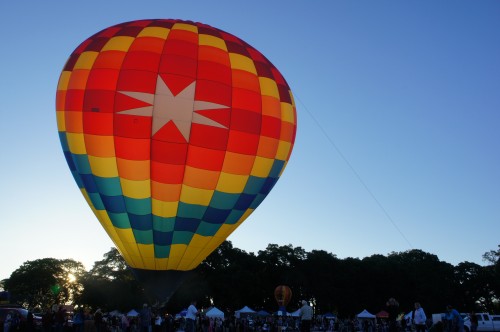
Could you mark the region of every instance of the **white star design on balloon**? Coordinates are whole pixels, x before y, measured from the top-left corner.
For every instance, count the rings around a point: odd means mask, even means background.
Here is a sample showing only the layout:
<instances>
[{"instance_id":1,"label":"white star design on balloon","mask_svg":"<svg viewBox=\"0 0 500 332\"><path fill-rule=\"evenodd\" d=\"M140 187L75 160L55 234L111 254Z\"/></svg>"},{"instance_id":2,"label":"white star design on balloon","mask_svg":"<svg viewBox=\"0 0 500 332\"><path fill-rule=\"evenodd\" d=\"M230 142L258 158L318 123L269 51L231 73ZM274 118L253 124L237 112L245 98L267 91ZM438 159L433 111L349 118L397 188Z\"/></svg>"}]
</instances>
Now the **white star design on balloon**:
<instances>
[{"instance_id":1,"label":"white star design on balloon","mask_svg":"<svg viewBox=\"0 0 500 332\"><path fill-rule=\"evenodd\" d=\"M215 103L195 100L195 95L196 81L193 82L178 94L174 96L169 88L160 76L158 76L155 94L150 93L127 91L118 91L118 92L151 105L143 107L135 108L118 112L120 114L152 117L152 136L158 132L163 126L172 121L188 143L191 129L191 124L194 123L223 128L227 127L196 112L198 111L205 110L229 108L229 106L222 105Z\"/></svg>"}]
</instances>

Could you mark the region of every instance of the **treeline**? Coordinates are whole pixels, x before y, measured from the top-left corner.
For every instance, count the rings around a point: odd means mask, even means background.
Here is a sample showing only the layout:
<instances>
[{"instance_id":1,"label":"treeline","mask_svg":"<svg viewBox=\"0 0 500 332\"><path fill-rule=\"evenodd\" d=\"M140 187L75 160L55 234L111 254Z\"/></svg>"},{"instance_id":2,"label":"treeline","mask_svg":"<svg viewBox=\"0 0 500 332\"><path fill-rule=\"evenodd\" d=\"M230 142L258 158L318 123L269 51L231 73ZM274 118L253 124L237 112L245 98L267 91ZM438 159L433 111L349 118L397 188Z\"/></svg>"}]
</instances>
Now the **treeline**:
<instances>
[{"instance_id":1,"label":"treeline","mask_svg":"<svg viewBox=\"0 0 500 332\"><path fill-rule=\"evenodd\" d=\"M191 299L197 299L199 308L215 305L225 311L233 311L246 305L256 310L277 311L277 306L273 293L277 285L288 285L292 291L292 299L288 306L289 312L298 308L300 300L307 299L314 303L316 313L335 312L341 317L350 317L365 309L373 313L383 310L388 297L394 297L399 301L401 310L407 312L413 308L413 303L419 301L428 313L443 312L446 305L451 304L462 312L471 311L498 311L500 295L500 249L487 252L482 256L489 265L483 266L469 262L463 262L455 266L439 260L437 256L420 250L394 252L386 256L374 255L362 259L354 258L339 259L333 254L319 250L307 252L300 247L271 245L256 254L246 252L232 246L231 242L226 241L204 261L182 285L167 303L156 303L171 312L177 312L186 307ZM55 303L69 303L112 311L116 309L124 311L139 307L146 302L154 304L156 299L148 297L115 248L111 249L101 261L97 261L89 272L85 270L82 263L70 259L60 260L49 258L26 262L1 283L4 289L9 292L12 300L31 308L39 307L44 308Z\"/></svg>"}]
</instances>

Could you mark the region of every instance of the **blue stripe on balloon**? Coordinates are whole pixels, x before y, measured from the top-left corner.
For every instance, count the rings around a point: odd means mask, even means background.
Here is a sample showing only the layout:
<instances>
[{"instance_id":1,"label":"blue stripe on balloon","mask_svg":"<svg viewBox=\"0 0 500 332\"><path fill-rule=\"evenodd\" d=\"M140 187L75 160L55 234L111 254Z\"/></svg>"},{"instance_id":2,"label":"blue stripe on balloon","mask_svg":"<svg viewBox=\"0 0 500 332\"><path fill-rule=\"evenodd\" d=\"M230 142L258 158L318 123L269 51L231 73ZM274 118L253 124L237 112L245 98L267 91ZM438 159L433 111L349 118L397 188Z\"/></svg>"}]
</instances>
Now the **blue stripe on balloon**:
<instances>
[{"instance_id":1,"label":"blue stripe on balloon","mask_svg":"<svg viewBox=\"0 0 500 332\"><path fill-rule=\"evenodd\" d=\"M129 216L130 224L133 229L140 230L152 230L153 228L152 215L138 215L130 213L127 215Z\"/></svg>"},{"instance_id":2,"label":"blue stripe on balloon","mask_svg":"<svg viewBox=\"0 0 500 332\"><path fill-rule=\"evenodd\" d=\"M245 193L241 194L234 208L238 210L244 210L248 209L256 196L257 195L251 194L243 194Z\"/></svg>"},{"instance_id":3,"label":"blue stripe on balloon","mask_svg":"<svg viewBox=\"0 0 500 332\"><path fill-rule=\"evenodd\" d=\"M258 194L250 206L251 209L256 209L262 202L266 197L268 195L262 194Z\"/></svg>"},{"instance_id":4,"label":"blue stripe on balloon","mask_svg":"<svg viewBox=\"0 0 500 332\"><path fill-rule=\"evenodd\" d=\"M203 217L203 221L205 221L212 224L223 224L229 215L231 211L226 209L225 210L213 208L214 207L208 207Z\"/></svg>"},{"instance_id":5,"label":"blue stripe on balloon","mask_svg":"<svg viewBox=\"0 0 500 332\"><path fill-rule=\"evenodd\" d=\"M73 155L72 153L68 151L64 151L64 156L69 167L71 171L75 171L76 170L76 166L73 159Z\"/></svg>"},{"instance_id":6,"label":"blue stripe on balloon","mask_svg":"<svg viewBox=\"0 0 500 332\"><path fill-rule=\"evenodd\" d=\"M100 195L106 210L113 213L121 213L126 212L125 203L123 196L112 196Z\"/></svg>"},{"instance_id":7,"label":"blue stripe on balloon","mask_svg":"<svg viewBox=\"0 0 500 332\"><path fill-rule=\"evenodd\" d=\"M272 189L278 180L278 178L267 178L259 193L262 194L267 195Z\"/></svg>"},{"instance_id":8,"label":"blue stripe on balloon","mask_svg":"<svg viewBox=\"0 0 500 332\"><path fill-rule=\"evenodd\" d=\"M199 225L200 221L199 219L191 218L189 218L177 217L175 222L174 231L184 231L195 232Z\"/></svg>"},{"instance_id":9,"label":"blue stripe on balloon","mask_svg":"<svg viewBox=\"0 0 500 332\"><path fill-rule=\"evenodd\" d=\"M94 193L98 192L98 189L94 180L94 176L91 174L80 174L80 177L87 192L90 193Z\"/></svg>"},{"instance_id":10,"label":"blue stripe on balloon","mask_svg":"<svg viewBox=\"0 0 500 332\"><path fill-rule=\"evenodd\" d=\"M172 244L173 234L172 232L165 232L157 231L153 231L153 241L155 245L163 246L167 246Z\"/></svg>"}]
</instances>

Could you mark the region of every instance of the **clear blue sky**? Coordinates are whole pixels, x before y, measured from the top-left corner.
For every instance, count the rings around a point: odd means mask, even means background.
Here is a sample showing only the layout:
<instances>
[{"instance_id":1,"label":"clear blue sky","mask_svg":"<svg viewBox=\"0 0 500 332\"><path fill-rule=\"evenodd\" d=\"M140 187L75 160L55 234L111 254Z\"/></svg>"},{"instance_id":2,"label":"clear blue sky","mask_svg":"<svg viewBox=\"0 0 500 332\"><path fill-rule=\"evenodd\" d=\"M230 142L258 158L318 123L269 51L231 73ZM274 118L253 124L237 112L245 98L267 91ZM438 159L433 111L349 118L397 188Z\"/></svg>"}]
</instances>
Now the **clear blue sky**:
<instances>
[{"instance_id":1,"label":"clear blue sky","mask_svg":"<svg viewBox=\"0 0 500 332\"><path fill-rule=\"evenodd\" d=\"M0 166L0 279L6 278L25 261L48 257L71 258L83 262L88 268L113 246L81 195L68 170L58 139L55 115L55 94L58 77L67 58L80 42L101 29L126 21L148 18L177 18L203 22L229 32L245 40L266 55L283 74L294 92L298 108L298 129L295 148L283 176L265 201L229 239L235 247L250 252L264 250L269 243L328 251L342 258L421 249L455 265L466 260L482 264L482 254L500 245L500 1L259 1L113 1L91 0L82 2L62 1L4 1L0 3L1 53L0 141L2 154Z\"/></svg>"}]
</instances>

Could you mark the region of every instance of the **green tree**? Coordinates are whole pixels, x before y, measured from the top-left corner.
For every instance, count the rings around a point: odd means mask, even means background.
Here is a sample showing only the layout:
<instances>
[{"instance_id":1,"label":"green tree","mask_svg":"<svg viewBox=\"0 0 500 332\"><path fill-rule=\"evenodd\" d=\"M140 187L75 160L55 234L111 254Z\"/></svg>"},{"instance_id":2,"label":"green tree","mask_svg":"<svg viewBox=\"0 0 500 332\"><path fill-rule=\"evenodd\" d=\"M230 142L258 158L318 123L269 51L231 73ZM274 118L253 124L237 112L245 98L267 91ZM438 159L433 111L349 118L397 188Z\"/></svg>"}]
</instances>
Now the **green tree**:
<instances>
[{"instance_id":1,"label":"green tree","mask_svg":"<svg viewBox=\"0 0 500 332\"><path fill-rule=\"evenodd\" d=\"M46 307L55 304L65 304L70 303L82 292L83 288L81 280L85 274L85 270L83 264L70 259L61 260L52 258L45 258L32 261L28 261L12 273L10 277L5 282L5 289L9 291L13 300L27 307Z\"/></svg>"},{"instance_id":2,"label":"green tree","mask_svg":"<svg viewBox=\"0 0 500 332\"><path fill-rule=\"evenodd\" d=\"M90 307L95 309L99 308L111 310L128 310L131 308L138 307L146 301L148 301L141 286L136 280L132 272L116 248L111 248L108 252L103 255L103 259L95 262L93 267L85 276L82 280L82 284L84 289L79 296L75 299L78 304Z\"/></svg>"}]
</instances>

